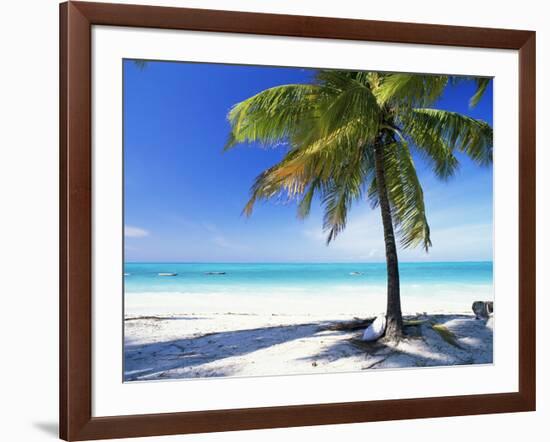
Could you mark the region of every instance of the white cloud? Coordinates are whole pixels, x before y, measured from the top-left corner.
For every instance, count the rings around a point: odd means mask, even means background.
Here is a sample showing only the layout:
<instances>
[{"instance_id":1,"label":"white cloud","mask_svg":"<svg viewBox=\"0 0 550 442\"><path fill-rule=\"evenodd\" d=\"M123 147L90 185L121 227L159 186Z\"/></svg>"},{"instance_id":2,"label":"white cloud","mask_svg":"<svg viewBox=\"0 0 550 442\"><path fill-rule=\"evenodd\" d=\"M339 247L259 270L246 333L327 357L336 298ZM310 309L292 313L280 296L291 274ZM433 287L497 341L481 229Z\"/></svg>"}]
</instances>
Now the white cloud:
<instances>
[{"instance_id":1,"label":"white cloud","mask_svg":"<svg viewBox=\"0 0 550 442\"><path fill-rule=\"evenodd\" d=\"M149 236L149 232L146 230L138 227L125 225L124 228L124 236L126 237L130 237L137 238Z\"/></svg>"}]
</instances>

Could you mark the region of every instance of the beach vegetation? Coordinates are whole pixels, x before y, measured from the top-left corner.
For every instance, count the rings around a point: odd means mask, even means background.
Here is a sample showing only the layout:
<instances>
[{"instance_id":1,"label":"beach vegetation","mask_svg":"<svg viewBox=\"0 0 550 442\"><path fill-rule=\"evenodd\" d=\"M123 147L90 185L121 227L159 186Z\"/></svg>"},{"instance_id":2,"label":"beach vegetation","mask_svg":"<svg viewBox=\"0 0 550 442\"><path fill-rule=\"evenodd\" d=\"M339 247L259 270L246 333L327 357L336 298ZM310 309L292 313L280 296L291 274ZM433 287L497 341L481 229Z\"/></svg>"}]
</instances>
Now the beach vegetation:
<instances>
[{"instance_id":1,"label":"beach vegetation","mask_svg":"<svg viewBox=\"0 0 550 442\"><path fill-rule=\"evenodd\" d=\"M431 328L440 335L440 336L445 342L458 348L460 348L460 346L454 333L450 331L447 327L441 324L432 324Z\"/></svg>"}]
</instances>

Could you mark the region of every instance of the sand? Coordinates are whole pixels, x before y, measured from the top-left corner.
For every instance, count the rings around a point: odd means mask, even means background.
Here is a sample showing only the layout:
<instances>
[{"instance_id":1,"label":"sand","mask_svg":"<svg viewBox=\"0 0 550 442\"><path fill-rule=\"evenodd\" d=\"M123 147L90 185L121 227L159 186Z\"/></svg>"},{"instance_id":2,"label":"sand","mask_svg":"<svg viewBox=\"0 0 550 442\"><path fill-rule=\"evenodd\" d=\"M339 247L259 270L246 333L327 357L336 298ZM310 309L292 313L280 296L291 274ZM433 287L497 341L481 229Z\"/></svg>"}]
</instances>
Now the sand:
<instances>
[{"instance_id":1,"label":"sand","mask_svg":"<svg viewBox=\"0 0 550 442\"><path fill-rule=\"evenodd\" d=\"M359 371L363 370L472 364L491 364L493 359L493 319L477 321L473 315L462 313L442 313L407 315L406 337L397 343L379 342L365 343L360 340L364 328L338 330L338 324L353 324L354 316L348 313L285 314L213 312L182 314L175 315L127 314L125 321L125 381L238 376L250 376Z\"/></svg>"}]
</instances>

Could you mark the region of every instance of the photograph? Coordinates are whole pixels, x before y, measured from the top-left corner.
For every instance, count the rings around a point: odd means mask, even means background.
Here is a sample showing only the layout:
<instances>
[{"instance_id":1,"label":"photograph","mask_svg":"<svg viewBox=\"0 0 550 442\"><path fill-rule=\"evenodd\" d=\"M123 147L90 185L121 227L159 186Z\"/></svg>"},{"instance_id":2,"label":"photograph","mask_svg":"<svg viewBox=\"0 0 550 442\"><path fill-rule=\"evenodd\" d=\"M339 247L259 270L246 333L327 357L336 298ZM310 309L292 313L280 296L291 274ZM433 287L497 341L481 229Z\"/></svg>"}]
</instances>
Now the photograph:
<instances>
[{"instance_id":1,"label":"photograph","mask_svg":"<svg viewBox=\"0 0 550 442\"><path fill-rule=\"evenodd\" d=\"M550 137L543 127L548 118L546 73L550 71L550 32L543 2L493 3L468 0L450 9L435 0L397 1L374 8L365 2L194 0L31 0L4 3L2 91L2 216L3 370L1 374L5 413L0 438L6 441L180 440L186 442L376 441L417 440L422 442L523 441L528 431L544 434L550 423L550 349L546 313L550 308L550 272L545 271L550 258L550 172Z\"/></svg>"},{"instance_id":2,"label":"photograph","mask_svg":"<svg viewBox=\"0 0 550 442\"><path fill-rule=\"evenodd\" d=\"M484 364L493 363L493 119L492 78L435 74L339 70L124 59L123 63L124 249L124 382L219 377L268 376Z\"/></svg>"}]
</instances>

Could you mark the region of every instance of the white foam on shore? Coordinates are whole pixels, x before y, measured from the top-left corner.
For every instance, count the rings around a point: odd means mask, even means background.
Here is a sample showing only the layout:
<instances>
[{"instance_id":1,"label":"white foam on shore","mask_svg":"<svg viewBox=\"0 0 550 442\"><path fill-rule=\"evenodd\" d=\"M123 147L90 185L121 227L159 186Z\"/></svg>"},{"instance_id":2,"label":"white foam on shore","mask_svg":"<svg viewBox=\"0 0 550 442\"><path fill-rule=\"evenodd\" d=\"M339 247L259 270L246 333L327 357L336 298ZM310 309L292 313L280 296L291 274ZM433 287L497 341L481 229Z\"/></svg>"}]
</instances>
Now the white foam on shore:
<instances>
[{"instance_id":1,"label":"white foam on shore","mask_svg":"<svg viewBox=\"0 0 550 442\"><path fill-rule=\"evenodd\" d=\"M317 295L288 291L274 291L270 293L230 292L198 293L166 292L153 292L125 293L125 316L156 315L174 315L194 313L223 313L260 314L351 314L359 316L376 315L386 311L386 291L384 287L369 287L368 291L360 290L344 290L334 289L334 294L328 291L324 291ZM472 302L478 300L493 300L492 286L470 286L466 290L442 289L422 295L422 290L402 288L402 307L404 314L414 314L419 312L436 313L456 313L471 312ZM428 287L423 289L429 291Z\"/></svg>"}]
</instances>

